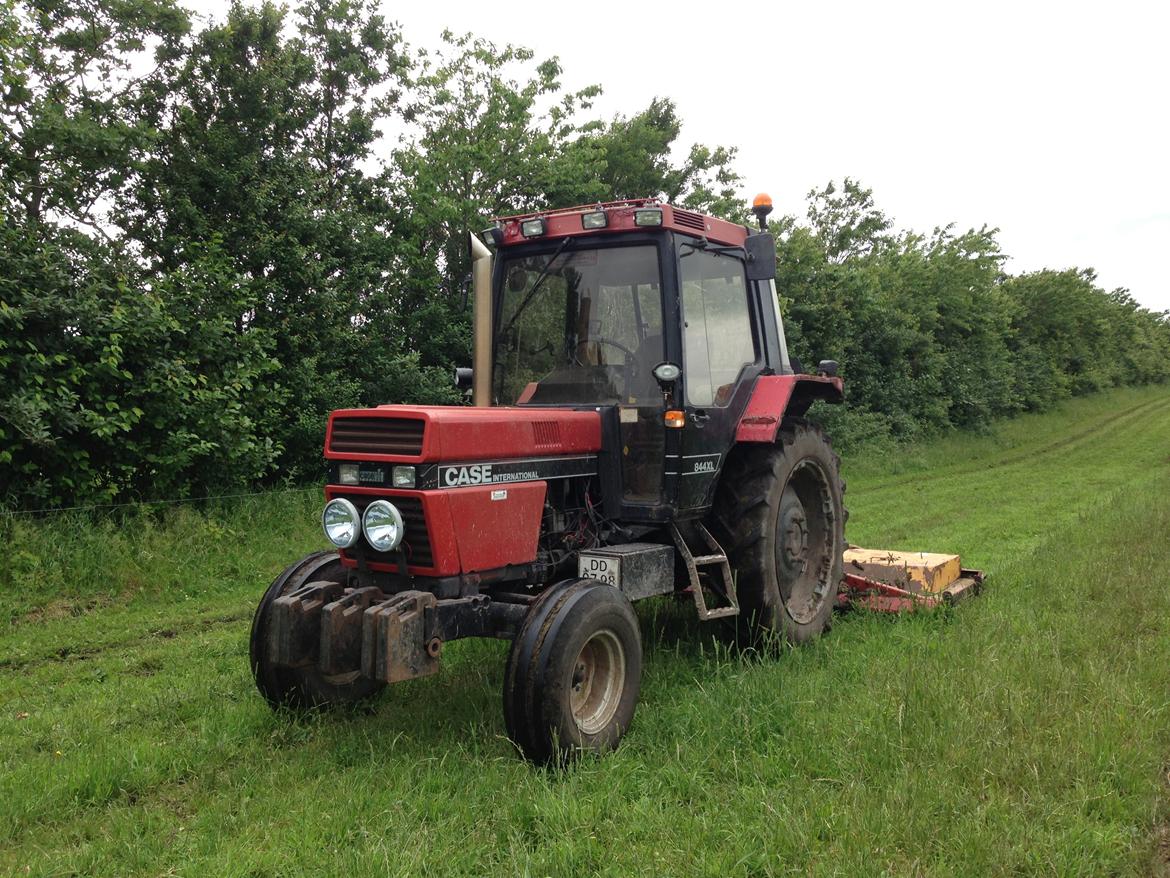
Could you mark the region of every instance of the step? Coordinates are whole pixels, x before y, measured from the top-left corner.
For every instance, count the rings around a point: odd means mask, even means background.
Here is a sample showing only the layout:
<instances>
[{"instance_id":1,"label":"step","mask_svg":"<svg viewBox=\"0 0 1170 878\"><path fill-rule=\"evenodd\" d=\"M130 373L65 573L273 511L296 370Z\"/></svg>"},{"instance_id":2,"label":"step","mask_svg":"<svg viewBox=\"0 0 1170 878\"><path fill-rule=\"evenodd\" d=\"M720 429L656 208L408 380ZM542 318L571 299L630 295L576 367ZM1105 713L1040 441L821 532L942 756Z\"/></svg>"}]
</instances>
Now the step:
<instances>
[{"instance_id":1,"label":"step","mask_svg":"<svg viewBox=\"0 0 1170 878\"><path fill-rule=\"evenodd\" d=\"M706 620L731 616L738 615L740 611L739 606L726 606L709 609L701 615L702 620Z\"/></svg>"},{"instance_id":2,"label":"step","mask_svg":"<svg viewBox=\"0 0 1170 878\"><path fill-rule=\"evenodd\" d=\"M727 562L727 557L722 554L713 554L711 555L702 555L692 556L693 563L697 566L701 566Z\"/></svg>"}]
</instances>

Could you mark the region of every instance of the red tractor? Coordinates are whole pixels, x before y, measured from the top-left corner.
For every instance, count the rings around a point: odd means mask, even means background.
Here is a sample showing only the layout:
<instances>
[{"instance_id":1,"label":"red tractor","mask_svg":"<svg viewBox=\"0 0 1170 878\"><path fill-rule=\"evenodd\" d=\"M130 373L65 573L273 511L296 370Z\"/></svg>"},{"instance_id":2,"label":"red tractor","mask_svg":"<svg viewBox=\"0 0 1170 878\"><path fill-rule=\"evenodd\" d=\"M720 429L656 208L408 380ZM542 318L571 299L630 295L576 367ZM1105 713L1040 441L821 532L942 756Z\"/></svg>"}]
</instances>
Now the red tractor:
<instances>
[{"instance_id":1,"label":"red tractor","mask_svg":"<svg viewBox=\"0 0 1170 878\"><path fill-rule=\"evenodd\" d=\"M744 641L774 637L801 644L825 631L845 580L879 600L914 598L913 565L901 559L902 582L874 584L883 563L846 575L845 512L838 460L820 429L803 417L814 401L842 402L843 384L829 360L807 375L788 355L774 284L775 248L764 219L771 204L760 198L758 230L645 199L503 218L473 243L475 304L474 367L458 377L472 388L473 407L392 405L332 412L324 441L329 473L322 527L335 550L313 554L284 570L261 599L251 628L251 665L259 690L273 706L315 707L361 700L391 683L435 673L445 642L472 636L510 639L502 705L508 734L525 756L539 763L615 746L631 722L639 693L643 651L633 601L661 595L688 595L702 620L724 618ZM962 592L973 577L954 562L955 573L924 590Z\"/></svg>"}]
</instances>

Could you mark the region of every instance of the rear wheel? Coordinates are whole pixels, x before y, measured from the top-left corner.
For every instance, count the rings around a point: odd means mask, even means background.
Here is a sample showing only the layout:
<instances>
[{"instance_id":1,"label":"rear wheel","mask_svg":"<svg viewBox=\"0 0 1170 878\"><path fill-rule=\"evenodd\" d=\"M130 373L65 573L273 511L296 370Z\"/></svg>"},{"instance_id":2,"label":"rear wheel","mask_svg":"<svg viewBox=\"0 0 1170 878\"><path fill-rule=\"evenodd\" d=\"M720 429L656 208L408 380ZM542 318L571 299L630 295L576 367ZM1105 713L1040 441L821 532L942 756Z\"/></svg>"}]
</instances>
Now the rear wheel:
<instances>
[{"instance_id":1,"label":"rear wheel","mask_svg":"<svg viewBox=\"0 0 1170 878\"><path fill-rule=\"evenodd\" d=\"M641 640L636 617L629 599L617 588L588 579L564 581L547 589L531 607L512 646L505 675L504 714L507 732L526 758L538 763L561 762L583 751L604 752L615 747L633 719L639 693L642 664Z\"/></svg>"},{"instance_id":2,"label":"rear wheel","mask_svg":"<svg viewBox=\"0 0 1170 878\"><path fill-rule=\"evenodd\" d=\"M713 525L734 569L741 612L737 620L738 634L752 642L776 634L797 645L815 638L829 626L843 572L845 510L843 503L844 486L839 477L839 459L818 427L802 420L786 419L774 445L741 448L725 470L715 502Z\"/></svg>"},{"instance_id":3,"label":"rear wheel","mask_svg":"<svg viewBox=\"0 0 1170 878\"><path fill-rule=\"evenodd\" d=\"M336 552L317 552L287 567L267 589L254 614L250 639L250 663L257 688L273 708L285 707L297 709L315 708L353 703L371 696L382 688L383 683L361 677L358 672L331 676L322 675L314 667L292 668L275 665L269 659L268 634L272 603L281 596L311 582L345 582L345 571Z\"/></svg>"}]
</instances>

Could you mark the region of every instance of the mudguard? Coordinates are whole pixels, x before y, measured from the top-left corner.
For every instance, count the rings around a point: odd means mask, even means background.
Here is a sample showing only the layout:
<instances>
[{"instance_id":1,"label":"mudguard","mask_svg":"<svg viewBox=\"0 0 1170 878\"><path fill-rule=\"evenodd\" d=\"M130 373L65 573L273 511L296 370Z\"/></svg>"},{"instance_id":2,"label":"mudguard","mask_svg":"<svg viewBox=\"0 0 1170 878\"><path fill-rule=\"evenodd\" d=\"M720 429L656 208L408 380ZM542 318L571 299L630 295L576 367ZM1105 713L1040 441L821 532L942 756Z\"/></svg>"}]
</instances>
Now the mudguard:
<instances>
[{"instance_id":1,"label":"mudguard","mask_svg":"<svg viewBox=\"0 0 1170 878\"><path fill-rule=\"evenodd\" d=\"M803 375L765 375L758 378L750 398L737 426L736 442L774 443L783 416L802 416L816 399L839 405L844 399L843 380L839 377Z\"/></svg>"}]
</instances>

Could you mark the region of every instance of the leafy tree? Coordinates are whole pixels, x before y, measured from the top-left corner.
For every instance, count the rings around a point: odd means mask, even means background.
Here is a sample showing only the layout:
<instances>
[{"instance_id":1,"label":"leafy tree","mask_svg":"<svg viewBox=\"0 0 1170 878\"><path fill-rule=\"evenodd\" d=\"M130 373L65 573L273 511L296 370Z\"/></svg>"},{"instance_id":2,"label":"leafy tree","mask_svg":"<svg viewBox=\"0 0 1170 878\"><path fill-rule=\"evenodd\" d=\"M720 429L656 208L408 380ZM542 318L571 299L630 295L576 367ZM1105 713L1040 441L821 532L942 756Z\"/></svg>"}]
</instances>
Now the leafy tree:
<instances>
[{"instance_id":1,"label":"leafy tree","mask_svg":"<svg viewBox=\"0 0 1170 878\"><path fill-rule=\"evenodd\" d=\"M101 210L104 200L124 185L131 171L133 155L149 132L137 120L144 90L172 58L188 25L187 14L170 0L118 0L114 2L62 2L58 0L7 1L0 12L4 59L0 77L4 100L0 105L0 210L8 221L20 220L31 225L56 221L80 225L100 236L106 236ZM153 48L153 67L139 73L138 66L151 63L148 48Z\"/></svg>"},{"instance_id":2,"label":"leafy tree","mask_svg":"<svg viewBox=\"0 0 1170 878\"><path fill-rule=\"evenodd\" d=\"M149 159L143 163L124 214L129 232L160 271L175 271L191 265L199 247L214 239L235 269L231 285L207 293L234 301L237 336L260 332L272 340L290 415L284 431L285 472L317 472L325 416L331 408L387 401L385 377L397 373L417 378L417 357L400 336L395 281L405 244L388 232L396 223L394 208L377 178L366 171L381 125L396 102L406 64L399 35L366 0L311 0L296 11L297 38L288 37L285 9L266 3L253 8L234 3L224 23L198 34L172 77L156 86L150 111L158 133Z\"/></svg>"},{"instance_id":3,"label":"leafy tree","mask_svg":"<svg viewBox=\"0 0 1170 878\"><path fill-rule=\"evenodd\" d=\"M870 189L849 178L845 178L839 190L832 180L821 190L810 191L807 214L810 226L820 241L829 261L840 264L850 259L878 251L893 244L893 237L888 234L892 224L888 217L875 206Z\"/></svg>"},{"instance_id":4,"label":"leafy tree","mask_svg":"<svg viewBox=\"0 0 1170 878\"><path fill-rule=\"evenodd\" d=\"M655 98L647 109L629 118L619 116L605 130L586 139L588 146L603 157L604 165L597 180L600 200L660 196L672 203L689 209L732 218L743 218L744 206L736 190L742 179L732 168L736 152L735 148L713 147L697 144L691 146L684 161L678 165L673 164L672 154L683 124L672 101Z\"/></svg>"}]
</instances>

